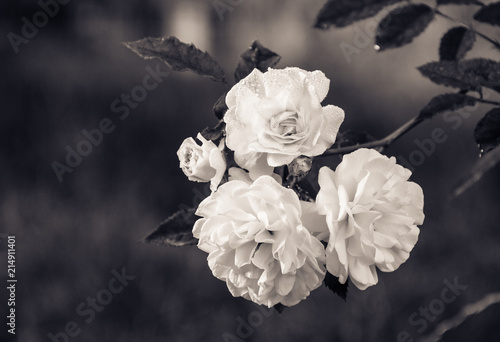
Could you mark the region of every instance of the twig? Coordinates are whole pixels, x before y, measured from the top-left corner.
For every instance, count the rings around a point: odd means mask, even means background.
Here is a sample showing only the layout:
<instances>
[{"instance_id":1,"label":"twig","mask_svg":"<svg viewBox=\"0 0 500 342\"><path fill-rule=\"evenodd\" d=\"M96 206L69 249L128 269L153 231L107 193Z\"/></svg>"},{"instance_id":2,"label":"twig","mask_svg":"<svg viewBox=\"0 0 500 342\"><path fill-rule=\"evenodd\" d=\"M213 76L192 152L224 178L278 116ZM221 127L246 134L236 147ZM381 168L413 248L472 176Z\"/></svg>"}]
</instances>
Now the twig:
<instances>
[{"instance_id":1,"label":"twig","mask_svg":"<svg viewBox=\"0 0 500 342\"><path fill-rule=\"evenodd\" d=\"M472 97L476 99L476 101L483 103L495 105L500 105L500 102L496 101L487 100L479 98L475 98L476 97L470 96Z\"/></svg>"},{"instance_id":2,"label":"twig","mask_svg":"<svg viewBox=\"0 0 500 342\"><path fill-rule=\"evenodd\" d=\"M419 124L424 120L418 116L416 116L400 127L395 131L384 138L366 143L362 144L358 144L350 146L335 148L326 150L324 154L318 157L324 156L340 154L344 154L352 152L360 148L368 148L381 147L385 148L397 139L410 130Z\"/></svg>"},{"instance_id":3,"label":"twig","mask_svg":"<svg viewBox=\"0 0 500 342\"><path fill-rule=\"evenodd\" d=\"M482 299L474 303L469 304L464 307L456 316L450 319L439 324L431 334L424 338L418 341L421 342L436 342L440 340L446 332L451 330L457 327L465 321L469 316L480 313L487 309L491 305L500 303L500 293L491 293L486 296Z\"/></svg>"},{"instance_id":4,"label":"twig","mask_svg":"<svg viewBox=\"0 0 500 342\"><path fill-rule=\"evenodd\" d=\"M424 119L418 115L400 127L395 131L384 138L366 143L336 148L329 149L325 151L325 153L317 157L325 156L341 154L346 154L354 151L360 148L371 148L380 147L385 148L395 141L397 139L421 123ZM479 102L487 104L496 105L500 106L500 102L478 98L471 96L469 96Z\"/></svg>"},{"instance_id":5,"label":"twig","mask_svg":"<svg viewBox=\"0 0 500 342\"><path fill-rule=\"evenodd\" d=\"M437 9L433 9L436 14L455 22L471 30L481 37L486 40L492 44L497 48L500 49L500 43L497 41L487 36L481 32L478 31L472 27L468 24L457 19L449 16L448 15L443 13Z\"/></svg>"},{"instance_id":6,"label":"twig","mask_svg":"<svg viewBox=\"0 0 500 342\"><path fill-rule=\"evenodd\" d=\"M495 149L481 157L465 175L460 181L457 186L455 186L450 195L448 200L452 200L462 194L473 185L480 180L483 175L489 170L496 166L500 161L500 149ZM481 149L481 155L485 152Z\"/></svg>"}]
</instances>

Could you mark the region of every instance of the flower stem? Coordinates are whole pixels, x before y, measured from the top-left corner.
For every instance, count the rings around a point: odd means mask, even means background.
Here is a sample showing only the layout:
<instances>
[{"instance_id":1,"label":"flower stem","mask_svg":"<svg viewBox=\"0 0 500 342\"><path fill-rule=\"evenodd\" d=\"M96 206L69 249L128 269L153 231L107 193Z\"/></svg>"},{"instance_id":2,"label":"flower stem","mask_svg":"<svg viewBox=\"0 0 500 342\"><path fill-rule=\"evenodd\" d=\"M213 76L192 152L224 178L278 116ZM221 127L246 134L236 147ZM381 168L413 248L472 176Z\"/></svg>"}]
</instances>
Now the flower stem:
<instances>
[{"instance_id":1,"label":"flower stem","mask_svg":"<svg viewBox=\"0 0 500 342\"><path fill-rule=\"evenodd\" d=\"M350 146L342 147L331 149L326 150L322 156L334 155L339 154L344 154L352 152L360 148L369 148L380 147L384 148L388 146L397 139L410 130L425 120L418 115L417 115L406 123L393 132L387 136L381 139L362 144L358 144Z\"/></svg>"},{"instance_id":2,"label":"flower stem","mask_svg":"<svg viewBox=\"0 0 500 342\"><path fill-rule=\"evenodd\" d=\"M472 27L468 24L461 21L455 18L451 17L446 14L443 13L437 9L433 9L436 14L455 22L465 27L470 30L471 30L484 39L492 44L497 48L500 49L500 43L497 41L487 36L481 32L478 31Z\"/></svg>"},{"instance_id":3,"label":"flower stem","mask_svg":"<svg viewBox=\"0 0 500 342\"><path fill-rule=\"evenodd\" d=\"M499 105L500 107L500 102L496 101L487 100L485 99L476 98L475 97L476 101L483 103L495 105Z\"/></svg>"},{"instance_id":4,"label":"flower stem","mask_svg":"<svg viewBox=\"0 0 500 342\"><path fill-rule=\"evenodd\" d=\"M318 157L331 155L344 154L352 152L360 148L371 148L380 147L384 148L388 146L400 137L421 123L425 119L420 117L420 115L417 115L393 132L387 136L381 139L362 144L358 144L354 145L330 149L326 150L324 154ZM470 96L477 101L483 103L500 106L500 101L493 101L474 97Z\"/></svg>"}]
</instances>

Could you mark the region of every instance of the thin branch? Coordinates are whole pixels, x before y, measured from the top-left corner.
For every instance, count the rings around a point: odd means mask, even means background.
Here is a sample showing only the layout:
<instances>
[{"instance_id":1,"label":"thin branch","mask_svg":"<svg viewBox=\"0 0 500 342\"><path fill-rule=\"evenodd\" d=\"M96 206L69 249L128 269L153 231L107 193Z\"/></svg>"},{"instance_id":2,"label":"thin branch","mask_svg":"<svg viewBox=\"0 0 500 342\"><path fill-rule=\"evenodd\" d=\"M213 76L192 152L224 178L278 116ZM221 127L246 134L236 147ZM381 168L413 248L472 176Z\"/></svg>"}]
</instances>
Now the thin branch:
<instances>
[{"instance_id":1,"label":"thin branch","mask_svg":"<svg viewBox=\"0 0 500 342\"><path fill-rule=\"evenodd\" d=\"M476 98L472 96L470 96L476 99L476 101L483 103L495 105L499 105L500 107L500 102L496 101L493 101L484 99Z\"/></svg>"},{"instance_id":2,"label":"thin branch","mask_svg":"<svg viewBox=\"0 0 500 342\"><path fill-rule=\"evenodd\" d=\"M461 195L473 185L479 181L486 172L496 166L500 161L500 149L495 149L481 157L472 167L461 179L459 183L454 187L450 194L448 198L449 200L453 200ZM482 156L484 154L484 150L482 149L480 150Z\"/></svg>"},{"instance_id":3,"label":"thin branch","mask_svg":"<svg viewBox=\"0 0 500 342\"><path fill-rule=\"evenodd\" d=\"M435 342L440 341L444 334L449 331L459 326L469 317L476 314L479 314L486 310L489 306L500 303L500 293L491 293L486 296L480 300L476 302L467 305L454 317L450 319L439 324L431 334L424 338L419 340L419 342Z\"/></svg>"},{"instance_id":4,"label":"thin branch","mask_svg":"<svg viewBox=\"0 0 500 342\"><path fill-rule=\"evenodd\" d=\"M500 44L499 42L480 32L475 29L468 24L462 21L455 18L451 17L446 14L443 13L437 9L433 9L436 14L455 22L465 27L474 32L478 35L492 44L497 48L500 49Z\"/></svg>"},{"instance_id":5,"label":"thin branch","mask_svg":"<svg viewBox=\"0 0 500 342\"><path fill-rule=\"evenodd\" d=\"M419 124L424 120L417 115L406 123L400 127L395 131L384 138L366 143L362 144L358 144L350 146L335 148L324 151L326 152L320 156L324 156L349 153L361 148L387 147L397 139L406 133Z\"/></svg>"},{"instance_id":6,"label":"thin branch","mask_svg":"<svg viewBox=\"0 0 500 342\"><path fill-rule=\"evenodd\" d=\"M325 156L341 154L346 154L354 151L360 148L371 148L380 147L385 148L388 146L400 137L421 123L424 119L417 115L406 123L390 134L384 138L366 143L348 146L329 149L325 151L325 153L317 157ZM496 105L500 106L500 102L483 99L469 96L479 102L487 104Z\"/></svg>"}]
</instances>

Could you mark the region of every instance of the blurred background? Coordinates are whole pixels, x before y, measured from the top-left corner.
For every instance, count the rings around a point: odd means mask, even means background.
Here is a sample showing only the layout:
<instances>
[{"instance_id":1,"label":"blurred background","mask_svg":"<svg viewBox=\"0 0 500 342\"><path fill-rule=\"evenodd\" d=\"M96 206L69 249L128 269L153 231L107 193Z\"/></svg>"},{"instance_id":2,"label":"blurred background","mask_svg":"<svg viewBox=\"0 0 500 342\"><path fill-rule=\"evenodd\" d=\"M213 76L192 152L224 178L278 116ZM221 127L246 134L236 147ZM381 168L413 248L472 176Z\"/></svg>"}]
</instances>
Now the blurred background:
<instances>
[{"instance_id":1,"label":"blurred background","mask_svg":"<svg viewBox=\"0 0 500 342\"><path fill-rule=\"evenodd\" d=\"M14 47L8 39L10 31L22 37L23 17L32 22L41 8L37 1L7 0L0 3L1 30L0 135L0 233L16 235L17 251L17 341L226 341L399 341L417 340L433 331L436 325L456 315L466 305L500 289L499 167L495 168L458 199L447 200L452 188L479 156L472 135L473 127L491 107L485 104L468 110L469 115L454 113L445 120L441 116L423 124L393 144L385 153L398 157L403 164L418 147L414 140L430 139L433 127L441 127L447 138L414 166L412 179L424 188L426 221L421 228L420 238L408 261L395 273L379 273L379 284L362 292L351 286L346 303L323 287L313 292L308 299L280 314L257 310L257 305L231 296L224 283L213 277L206 263L206 254L195 247L167 248L137 242L182 205L196 205L207 188L188 181L179 168L176 151L184 139L217 122L210 109L227 87L189 73L171 73L121 120L111 104L141 85L149 67L168 71L168 67L155 60L144 61L121 44L150 36L173 35L210 53L226 71L230 82L240 54L256 39L283 57L277 67L295 66L309 70L321 69L332 82L325 104L339 105L347 114L341 129L364 130L377 138L387 135L416 114L433 96L452 90L437 86L421 76L415 67L438 59L439 38L455 24L437 17L428 29L410 45L378 54L363 36L374 20L366 20L342 29L318 30L311 28L325 0L301 1L230 0L212 1L190 0L68 1L30 38ZM498 341L500 305L493 305L444 336L443 341ZM85 137L81 131L96 129L105 117L116 127L71 171L63 174L61 183L52 166L55 161L65 165L68 146L74 150ZM122 271L135 278L87 323L88 316L77 312L78 307L107 288L115 270ZM409 317L422 319L420 311L439 300L446 281L455 282L467 287L452 302L433 308L439 312L417 325ZM500 53L480 38L468 56L500 60ZM474 7L446 6L443 11L470 23ZM2 239L0 248L2 280L6 277L6 239ZM69 321L78 325L77 336L61 335ZM477 28L498 39L500 30L477 23ZM1 284L2 318L7 315L5 286ZM2 322L0 335L8 341L6 324ZM350 55L341 50L347 44L355 48ZM491 93L490 99L500 101L500 95Z\"/></svg>"}]
</instances>

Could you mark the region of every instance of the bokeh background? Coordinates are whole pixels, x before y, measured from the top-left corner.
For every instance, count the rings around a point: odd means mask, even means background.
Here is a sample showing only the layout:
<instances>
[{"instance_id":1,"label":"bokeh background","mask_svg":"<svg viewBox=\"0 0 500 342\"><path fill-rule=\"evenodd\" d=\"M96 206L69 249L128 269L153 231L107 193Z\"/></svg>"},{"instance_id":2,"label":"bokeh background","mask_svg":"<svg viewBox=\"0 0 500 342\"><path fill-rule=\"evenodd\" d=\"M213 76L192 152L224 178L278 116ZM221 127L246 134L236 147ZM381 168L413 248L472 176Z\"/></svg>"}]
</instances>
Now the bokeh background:
<instances>
[{"instance_id":1,"label":"bokeh background","mask_svg":"<svg viewBox=\"0 0 500 342\"><path fill-rule=\"evenodd\" d=\"M449 91L421 77L415 67L438 58L439 37L455 24L438 17L410 46L377 54L370 42L346 59L340 47L341 42L355 46L356 28L364 32L370 19L344 29L318 30L311 28L324 0L303 1L221 0L231 8L219 16L214 6L215 1L187 0L72 1L60 6L59 13L16 53L6 37L10 31L21 35L22 17L30 19L41 9L36 0L1 1L0 164L0 233L17 235L17 341L51 341L47 334L64 331L67 322L74 321L82 330L68 341L220 341L236 339L241 320L259 316L256 305L230 295L224 283L213 277L206 263L206 255L195 247L167 248L137 242L182 205L196 205L207 187L189 182L178 167L176 152L183 139L217 122L210 109L226 86L188 73L172 73L122 120L110 108L112 102L142 83L148 65L154 69L159 62L143 60L120 44L149 36L173 35L210 53L225 68L230 82L240 54L256 39L283 57L278 67L295 66L310 70L322 70L331 81L330 92L324 103L341 106L347 114L342 129L364 130L376 137L383 137L415 115L433 96ZM448 138L414 170L412 178L424 188L426 220L410 258L397 272L381 274L379 284L362 292L351 286L346 303L322 286L297 306L269 315L241 341L395 341L404 330L415 340L432 332L438 323L455 316L466 305L500 289L499 167L495 168L458 199L448 200L449 192L479 156L471 131L490 106L480 105L459 123L438 117L419 126L387 149L386 154L406 158L418 147L414 141L428 139L434 127L441 127ZM95 129L103 118L109 118L117 127L60 183L50 163L65 161L67 145L73 148L84 138L81 131ZM500 305L494 305L444 336L443 341L498 341ZM75 308L107 287L113 268L136 277L88 324ZM420 332L408 322L411 315L440 297L446 281L455 279L467 288ZM480 39L468 57L485 57L500 60L500 53ZM443 11L470 23L474 7L448 6ZM7 295L1 284L1 340L9 340L5 323ZM6 240L2 239L0 248L2 280L6 277ZM500 30L477 23L477 28L499 39ZM490 99L500 100L496 93Z\"/></svg>"}]
</instances>

